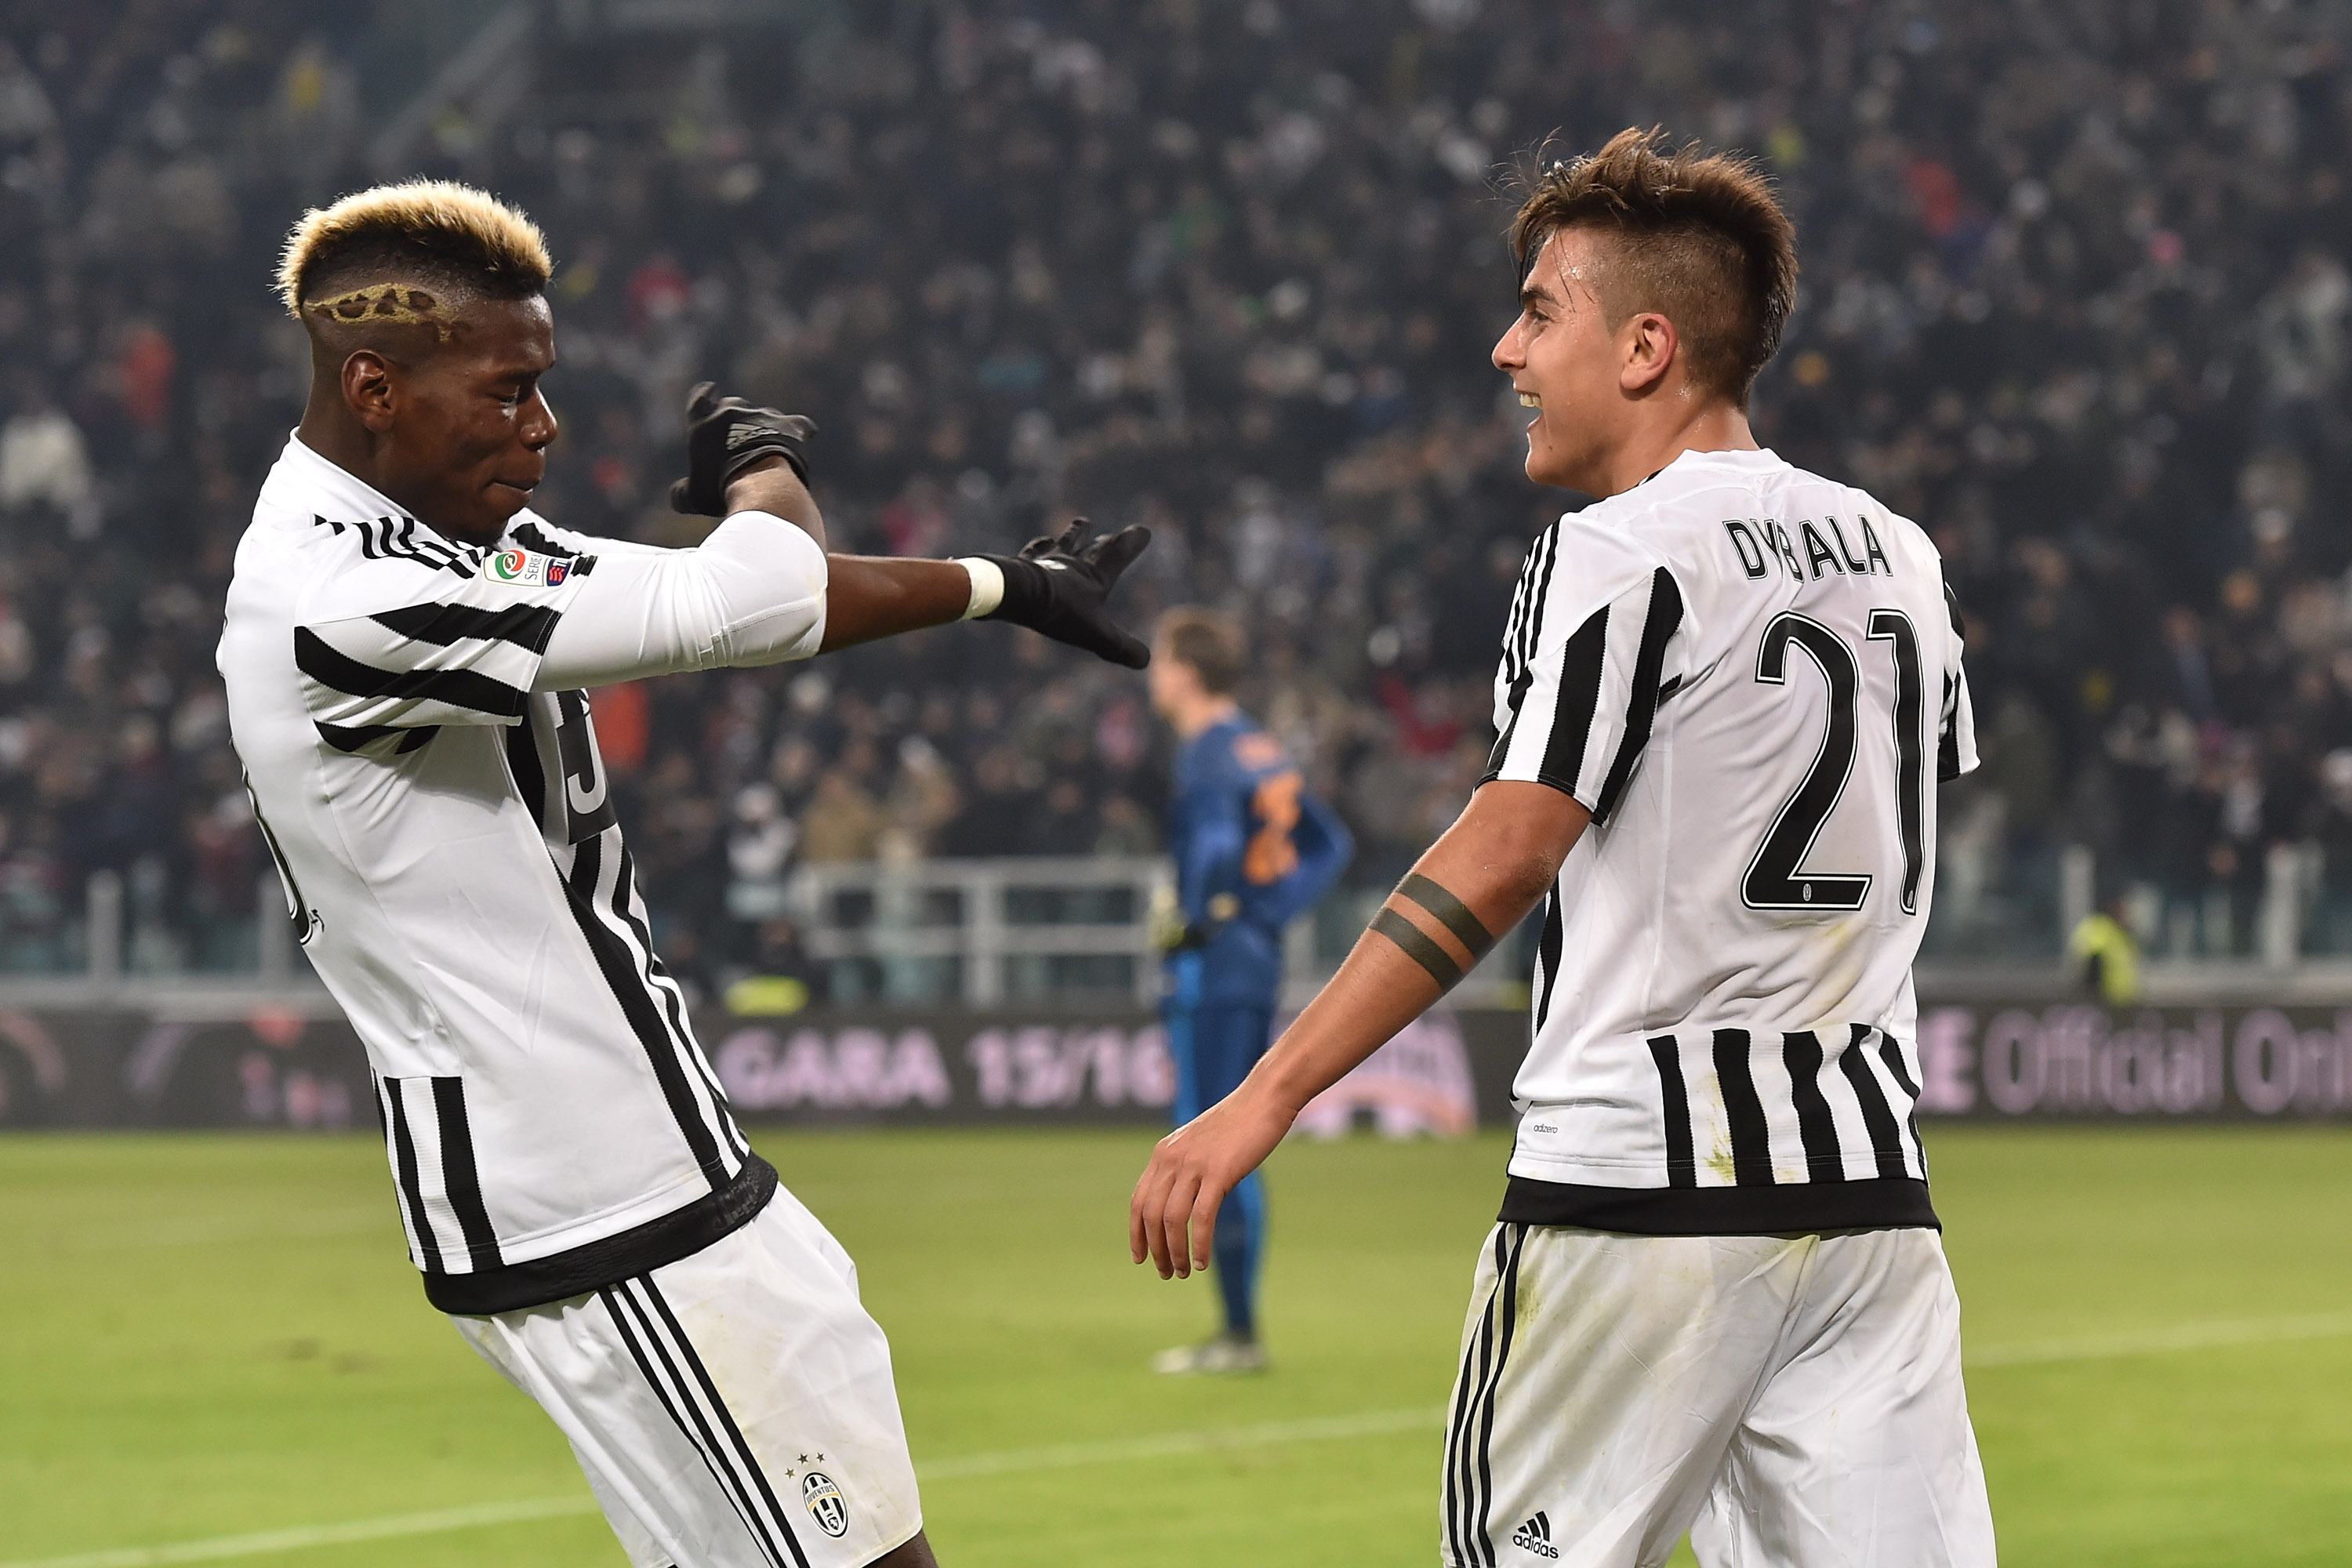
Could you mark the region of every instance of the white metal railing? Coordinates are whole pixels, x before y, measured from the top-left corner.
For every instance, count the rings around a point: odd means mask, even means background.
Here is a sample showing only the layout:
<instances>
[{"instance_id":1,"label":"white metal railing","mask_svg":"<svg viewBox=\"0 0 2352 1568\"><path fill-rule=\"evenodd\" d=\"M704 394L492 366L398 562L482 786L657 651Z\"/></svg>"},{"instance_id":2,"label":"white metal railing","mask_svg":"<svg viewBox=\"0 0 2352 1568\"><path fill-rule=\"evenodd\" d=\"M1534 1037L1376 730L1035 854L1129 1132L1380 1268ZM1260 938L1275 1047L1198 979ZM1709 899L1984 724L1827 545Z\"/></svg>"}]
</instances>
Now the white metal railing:
<instances>
[{"instance_id":1,"label":"white metal railing","mask_svg":"<svg viewBox=\"0 0 2352 1568\"><path fill-rule=\"evenodd\" d=\"M881 967L936 963L925 984L879 987L881 1000L952 1000L977 1006L1049 999L1053 987L1032 987L1018 997L1006 984L1006 961L1085 955L1128 955L1133 997L1148 1005L1158 997L1160 956L1150 941L1150 912L1156 890L1172 885L1172 869L1165 859L1053 858L804 867L766 898L802 921L809 953L819 961L864 960ZM2320 887L2320 866L2313 846L2279 846L2270 851L2247 957L2166 957L2161 940L2152 942L2140 970L2149 1002L2251 1000L2326 1003L2352 997L2352 955L2309 957L2302 952L2305 931ZM2095 909L2097 867L2091 850L2078 844L2060 852L2055 952L2042 961L1924 961L1920 984L1937 994L2068 993L2076 986L2072 965L2061 954L2069 933ZM1012 894L1125 889L1120 920L1018 921L1007 912ZM1453 1005L1473 1007L1525 1005L1528 977L1523 955L1498 951L1451 994ZM1334 970L1339 952L1318 952L1311 921L1302 919L1286 935L1286 1006L1302 1006ZM1375 889L1332 897L1355 901L1342 923L1352 935L1382 900Z\"/></svg>"},{"instance_id":2,"label":"white metal railing","mask_svg":"<svg viewBox=\"0 0 2352 1568\"><path fill-rule=\"evenodd\" d=\"M1174 885L1171 863L1157 858L1055 857L805 865L784 884L782 904L803 923L807 952L821 963L865 959L884 969L884 994L939 988L936 969L929 987L892 984L890 976L922 963L954 966L953 999L975 1007L995 1006L1020 987L1007 984L1010 961L1122 957L1130 961L1122 991L1148 1005L1160 994L1159 953L1152 942L1151 911L1156 895ZM1077 894L1086 907L1081 918L1055 918L1051 903L1067 902ZM759 901L730 895L736 907ZM1020 908L1024 894L1036 908Z\"/></svg>"},{"instance_id":3,"label":"white metal railing","mask_svg":"<svg viewBox=\"0 0 2352 1568\"><path fill-rule=\"evenodd\" d=\"M737 882L728 890L728 913L746 921L789 914L802 926L806 952L823 964L864 966L879 982L834 997L837 1003L929 1001L982 1007L1118 997L1150 1006L1159 998L1160 966L1150 923L1155 894L1173 882L1165 858L1064 857L803 866L781 882ZM274 871L257 883L253 968L245 972L152 973L151 933L132 931L131 900L121 874L94 872L63 945L79 964L67 972L0 974L0 1006L175 1005L235 1009L255 996L332 1008L294 942ZM2243 956L2200 955L2174 942L2155 889L2141 889L2150 940L2140 971L2151 1004L2252 1002L2331 1005L2352 1000L2352 954L2305 955L2304 935L2321 898L2323 867L2315 846L2288 844L2269 850L2261 896L2244 914ZM2009 960L1924 958L1918 968L1921 993L1950 997L2070 994L2078 984L2071 965L2055 955ZM1304 1005L1382 898L1378 889L1335 893L1322 926L1335 945L1318 952L1311 920L1297 921L1286 935L1286 1005ZM1525 1005L1527 961L1505 944L1454 992L1452 1004L1473 1008ZM2076 845L2059 853L2057 944L2095 905L2097 868L2088 849ZM1112 973L1072 973L1069 961L1125 960Z\"/></svg>"}]
</instances>

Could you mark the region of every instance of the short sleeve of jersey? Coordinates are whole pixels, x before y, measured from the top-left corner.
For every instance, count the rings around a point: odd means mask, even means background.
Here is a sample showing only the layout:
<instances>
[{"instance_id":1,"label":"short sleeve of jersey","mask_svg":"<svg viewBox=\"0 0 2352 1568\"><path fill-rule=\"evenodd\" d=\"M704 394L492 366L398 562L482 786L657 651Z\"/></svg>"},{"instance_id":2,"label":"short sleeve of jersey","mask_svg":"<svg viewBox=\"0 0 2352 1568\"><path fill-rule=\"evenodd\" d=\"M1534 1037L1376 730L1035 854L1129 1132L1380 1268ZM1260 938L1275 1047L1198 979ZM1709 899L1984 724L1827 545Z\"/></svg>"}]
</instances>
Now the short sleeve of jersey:
<instances>
[{"instance_id":1,"label":"short sleeve of jersey","mask_svg":"<svg viewBox=\"0 0 2352 1568\"><path fill-rule=\"evenodd\" d=\"M1937 776L1940 782L1950 782L1976 770L1980 763L1974 731L1972 706L1963 664L1964 642L1963 622L1957 597L1947 584L1945 594L1949 615L1950 633L1939 722Z\"/></svg>"},{"instance_id":2,"label":"short sleeve of jersey","mask_svg":"<svg viewBox=\"0 0 2352 1568\"><path fill-rule=\"evenodd\" d=\"M1570 795L1603 823L1618 803L1648 741L1685 611L1675 578L1654 557L1612 531L1570 517L1538 539L1521 573L1496 679L1495 725L1499 734L1484 779L1543 783Z\"/></svg>"},{"instance_id":3,"label":"short sleeve of jersey","mask_svg":"<svg viewBox=\"0 0 2352 1568\"><path fill-rule=\"evenodd\" d=\"M292 636L305 707L323 740L341 750L353 751L396 734L412 743L421 731L445 725L510 725L520 721L550 639L595 559L514 547L484 551L473 570L390 560L358 563L346 580L312 595Z\"/></svg>"}]
</instances>

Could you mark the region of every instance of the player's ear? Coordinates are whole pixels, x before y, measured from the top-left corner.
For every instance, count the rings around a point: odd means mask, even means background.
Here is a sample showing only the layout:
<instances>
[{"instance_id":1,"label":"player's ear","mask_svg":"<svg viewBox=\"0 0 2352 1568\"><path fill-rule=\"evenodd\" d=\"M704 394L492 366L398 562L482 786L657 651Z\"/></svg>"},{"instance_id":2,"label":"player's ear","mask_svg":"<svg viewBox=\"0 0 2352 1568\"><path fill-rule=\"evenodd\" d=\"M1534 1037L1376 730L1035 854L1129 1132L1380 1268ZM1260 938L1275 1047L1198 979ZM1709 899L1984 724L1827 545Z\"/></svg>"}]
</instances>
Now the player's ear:
<instances>
[{"instance_id":1,"label":"player's ear","mask_svg":"<svg viewBox=\"0 0 2352 1568\"><path fill-rule=\"evenodd\" d=\"M398 399L397 368L373 349L359 349L348 355L341 367L341 388L344 400L363 426L375 435L391 429Z\"/></svg>"},{"instance_id":2,"label":"player's ear","mask_svg":"<svg viewBox=\"0 0 2352 1568\"><path fill-rule=\"evenodd\" d=\"M1662 382L1679 351L1678 334L1669 318L1655 312L1642 312L1633 316L1622 331L1621 389L1630 395L1644 395Z\"/></svg>"}]
</instances>

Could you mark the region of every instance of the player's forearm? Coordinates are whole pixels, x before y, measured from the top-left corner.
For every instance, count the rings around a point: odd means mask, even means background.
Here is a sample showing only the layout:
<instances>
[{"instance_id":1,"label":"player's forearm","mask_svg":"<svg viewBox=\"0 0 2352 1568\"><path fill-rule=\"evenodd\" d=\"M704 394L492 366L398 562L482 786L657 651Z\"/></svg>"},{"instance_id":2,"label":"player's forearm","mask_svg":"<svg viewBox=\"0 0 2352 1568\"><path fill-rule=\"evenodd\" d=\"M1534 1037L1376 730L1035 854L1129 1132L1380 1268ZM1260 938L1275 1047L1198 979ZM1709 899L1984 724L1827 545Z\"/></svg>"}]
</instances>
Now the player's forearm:
<instances>
[{"instance_id":1,"label":"player's forearm","mask_svg":"<svg viewBox=\"0 0 2352 1568\"><path fill-rule=\"evenodd\" d=\"M574 602L553 630L534 684L541 690L559 690L693 669L766 665L961 618L971 602L971 574L958 563L824 555L815 532L775 513L746 510L732 513L698 548L616 558L583 579ZM795 487L798 481L779 459L776 469ZM743 493L747 482L739 480L730 497Z\"/></svg>"},{"instance_id":2,"label":"player's forearm","mask_svg":"<svg viewBox=\"0 0 2352 1568\"><path fill-rule=\"evenodd\" d=\"M1286 1122L1426 1010L1442 994L1427 975L1396 947L1369 933L1360 939L1340 968L1249 1075L1240 1093L1263 1097Z\"/></svg>"},{"instance_id":3,"label":"player's forearm","mask_svg":"<svg viewBox=\"0 0 2352 1568\"><path fill-rule=\"evenodd\" d=\"M1059 536L1033 541L1017 557L985 555L940 562L835 556L823 651L962 619L987 618L1009 622L1135 669L1149 664L1149 647L1108 618L1104 601L1119 576L1149 542L1149 531L1138 524L1090 543L1091 525L1080 518Z\"/></svg>"},{"instance_id":4,"label":"player's forearm","mask_svg":"<svg viewBox=\"0 0 2352 1568\"><path fill-rule=\"evenodd\" d=\"M821 651L829 651L918 629L949 624L964 618L972 603L973 581L970 569L954 561L834 555L830 557L825 625Z\"/></svg>"},{"instance_id":5,"label":"player's forearm","mask_svg":"<svg viewBox=\"0 0 2352 1568\"><path fill-rule=\"evenodd\" d=\"M1390 895L1339 970L1252 1073L1249 1088L1292 1115L1443 997L1545 895L1589 818L1582 806L1549 786L1497 783L1482 787L1465 812Z\"/></svg>"},{"instance_id":6,"label":"player's forearm","mask_svg":"<svg viewBox=\"0 0 2352 1568\"><path fill-rule=\"evenodd\" d=\"M761 511L786 519L808 532L822 550L828 542L820 510L807 488L783 457L771 457L746 469L726 487L727 512Z\"/></svg>"}]
</instances>

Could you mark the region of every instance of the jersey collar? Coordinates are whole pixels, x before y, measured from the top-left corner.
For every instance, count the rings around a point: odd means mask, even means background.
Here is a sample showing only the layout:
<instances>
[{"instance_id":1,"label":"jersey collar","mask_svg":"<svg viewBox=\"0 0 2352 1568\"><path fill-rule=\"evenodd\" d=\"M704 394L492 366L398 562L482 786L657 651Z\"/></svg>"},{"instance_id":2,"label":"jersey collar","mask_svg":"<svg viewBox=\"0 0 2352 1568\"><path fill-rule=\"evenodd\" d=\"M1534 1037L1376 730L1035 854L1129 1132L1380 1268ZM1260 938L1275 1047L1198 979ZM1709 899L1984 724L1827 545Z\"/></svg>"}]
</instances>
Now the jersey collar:
<instances>
[{"instance_id":1,"label":"jersey collar","mask_svg":"<svg viewBox=\"0 0 2352 1568\"><path fill-rule=\"evenodd\" d=\"M1668 463L1643 479L1631 489L1638 489L1687 460L1727 460L1736 461L1755 460L1776 465L1781 462L1776 452L1767 447L1751 449L1729 448L1711 449L1686 449L1679 453Z\"/></svg>"},{"instance_id":2,"label":"jersey collar","mask_svg":"<svg viewBox=\"0 0 2352 1568\"><path fill-rule=\"evenodd\" d=\"M264 498L298 513L328 517L337 521L354 522L389 517L421 522L396 503L356 476L316 452L299 439L299 432L292 433L264 488Z\"/></svg>"}]
</instances>

